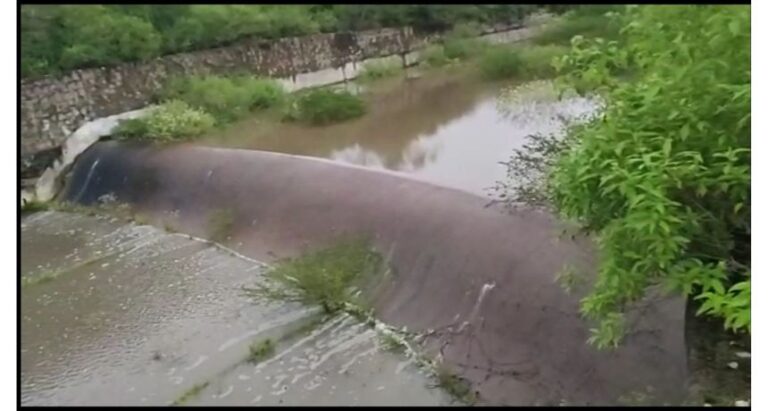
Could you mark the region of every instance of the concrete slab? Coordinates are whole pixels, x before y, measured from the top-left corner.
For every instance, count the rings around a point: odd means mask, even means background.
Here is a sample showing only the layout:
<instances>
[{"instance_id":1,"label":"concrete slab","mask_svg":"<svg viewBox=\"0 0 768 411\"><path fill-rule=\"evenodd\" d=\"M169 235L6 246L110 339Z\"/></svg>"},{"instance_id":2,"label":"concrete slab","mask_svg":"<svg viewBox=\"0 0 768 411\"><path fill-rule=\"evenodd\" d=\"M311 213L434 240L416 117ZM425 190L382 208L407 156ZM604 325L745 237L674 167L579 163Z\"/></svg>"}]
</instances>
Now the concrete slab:
<instances>
[{"instance_id":1,"label":"concrete slab","mask_svg":"<svg viewBox=\"0 0 768 411\"><path fill-rule=\"evenodd\" d=\"M241 370L251 368L245 361L250 343L268 338L278 341L317 320L320 311L291 303L255 303L241 292L241 288L259 281L267 266L257 261L241 257L206 242L109 217L50 211L31 215L22 221L22 278L39 278L55 269L57 274L47 281L31 282L22 289L21 383L22 405L170 405L193 387L208 382L212 390L236 380L238 390L230 396L203 393L200 403L250 405L254 397L245 393L262 393L265 403L275 403L286 396L271 396L273 382L263 379L240 380ZM378 406L392 403L438 405L441 397L430 388L428 378L409 368L397 373L391 371L400 360L375 348L371 333L358 323L348 318L330 320L300 354L307 360L322 358L311 367L316 373L296 383L289 396L291 403L349 405L363 401ZM325 390L313 390L302 385L342 366L356 373L338 373L325 380L341 389L354 390L357 396L328 396ZM265 376L283 373L280 361L268 371L258 371ZM296 349L287 348L276 359L293 355ZM360 388L361 375L371 382L367 389Z\"/></svg>"}]
</instances>

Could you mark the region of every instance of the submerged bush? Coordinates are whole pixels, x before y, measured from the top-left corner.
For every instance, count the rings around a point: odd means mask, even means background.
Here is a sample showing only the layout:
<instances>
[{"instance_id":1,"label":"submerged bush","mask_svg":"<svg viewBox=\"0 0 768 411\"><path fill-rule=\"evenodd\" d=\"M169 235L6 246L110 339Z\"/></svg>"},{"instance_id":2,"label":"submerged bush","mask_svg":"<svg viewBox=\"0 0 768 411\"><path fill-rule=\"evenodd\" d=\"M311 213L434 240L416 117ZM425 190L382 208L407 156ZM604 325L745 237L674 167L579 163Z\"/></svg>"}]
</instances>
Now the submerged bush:
<instances>
[{"instance_id":1,"label":"submerged bush","mask_svg":"<svg viewBox=\"0 0 768 411\"><path fill-rule=\"evenodd\" d=\"M486 79L497 80L516 77L526 79L534 79L554 77L557 73L557 58L561 57L567 53L569 49L565 47L553 45L542 46L530 45L518 46L496 45L488 48L482 55L478 63L480 72Z\"/></svg>"},{"instance_id":2,"label":"submerged bush","mask_svg":"<svg viewBox=\"0 0 768 411\"><path fill-rule=\"evenodd\" d=\"M402 72L403 69L401 64L394 62L381 62L379 63L370 63L364 66L364 67L358 78L363 81L371 81L383 78L394 76Z\"/></svg>"},{"instance_id":3,"label":"submerged bush","mask_svg":"<svg viewBox=\"0 0 768 411\"><path fill-rule=\"evenodd\" d=\"M237 120L247 115L251 110L268 108L276 105L284 99L285 92L281 85L274 80L257 78L249 76L223 77L219 76L192 76L192 77L173 79L163 91L161 95L165 98L182 100L193 107L201 109L213 115L219 123L225 123Z\"/></svg>"},{"instance_id":4,"label":"submerged bush","mask_svg":"<svg viewBox=\"0 0 768 411\"><path fill-rule=\"evenodd\" d=\"M522 74L523 62L519 50L510 47L500 46L496 46L487 50L481 57L479 64L479 68L482 75L485 79L496 80L510 78Z\"/></svg>"},{"instance_id":5,"label":"submerged bush","mask_svg":"<svg viewBox=\"0 0 768 411\"><path fill-rule=\"evenodd\" d=\"M127 139L168 141L201 135L212 128L215 123L214 117L205 112L191 107L183 101L173 100L160 105L155 108L147 115L141 118L121 121L114 133L117 138Z\"/></svg>"},{"instance_id":6,"label":"submerged bush","mask_svg":"<svg viewBox=\"0 0 768 411\"><path fill-rule=\"evenodd\" d=\"M557 45L552 45L534 46L523 46L519 48L519 56L522 64L521 73L526 79L546 78L553 77L557 74L554 63L556 58L563 56L570 50L566 47Z\"/></svg>"},{"instance_id":7,"label":"submerged bush","mask_svg":"<svg viewBox=\"0 0 768 411\"><path fill-rule=\"evenodd\" d=\"M288 107L284 115L284 119L319 125L327 124L346 120L361 116L365 113L365 104L361 98L347 91L326 89L313 89L313 90L297 95Z\"/></svg>"},{"instance_id":8,"label":"submerged bush","mask_svg":"<svg viewBox=\"0 0 768 411\"><path fill-rule=\"evenodd\" d=\"M435 45L431 45L425 49L421 57L421 61L425 64L430 67L441 67L446 65L451 62L446 55L442 46Z\"/></svg>"}]
</instances>

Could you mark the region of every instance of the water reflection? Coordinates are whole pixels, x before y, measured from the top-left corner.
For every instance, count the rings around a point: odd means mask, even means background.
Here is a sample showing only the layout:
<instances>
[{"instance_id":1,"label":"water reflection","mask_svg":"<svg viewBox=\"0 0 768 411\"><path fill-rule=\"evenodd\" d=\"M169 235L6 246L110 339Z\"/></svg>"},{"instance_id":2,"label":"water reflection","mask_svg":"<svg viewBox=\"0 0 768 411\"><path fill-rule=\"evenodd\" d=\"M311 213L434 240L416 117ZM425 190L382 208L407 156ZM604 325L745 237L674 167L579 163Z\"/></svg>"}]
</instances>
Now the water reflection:
<instances>
[{"instance_id":1,"label":"water reflection","mask_svg":"<svg viewBox=\"0 0 768 411\"><path fill-rule=\"evenodd\" d=\"M273 151L320 157L372 168L399 171L424 180L481 194L505 175L505 168L498 162L507 160L516 148L521 147L526 136L535 133L552 133L562 129L565 123L593 114L599 108L594 100L573 96L560 100L549 82L534 82L516 86L481 83L470 79L465 75L455 73L411 78L399 78L362 89L369 106L369 112L361 118L341 124L319 127L313 127L282 123L256 118L240 123L225 131L205 138L203 144Z\"/></svg>"}]
</instances>

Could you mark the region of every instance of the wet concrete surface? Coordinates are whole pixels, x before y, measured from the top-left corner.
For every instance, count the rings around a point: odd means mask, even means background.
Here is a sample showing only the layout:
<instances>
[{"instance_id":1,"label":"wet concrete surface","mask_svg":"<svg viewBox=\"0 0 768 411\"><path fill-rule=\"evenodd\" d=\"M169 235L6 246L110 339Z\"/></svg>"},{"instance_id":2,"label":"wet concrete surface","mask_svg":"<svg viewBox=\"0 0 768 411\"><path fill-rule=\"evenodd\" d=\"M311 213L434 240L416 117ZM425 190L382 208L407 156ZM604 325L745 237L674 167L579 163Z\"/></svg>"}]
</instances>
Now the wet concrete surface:
<instances>
[{"instance_id":1,"label":"wet concrete surface","mask_svg":"<svg viewBox=\"0 0 768 411\"><path fill-rule=\"evenodd\" d=\"M432 388L429 378L399 357L378 348L372 331L350 318L334 318L311 328L307 326L322 320L317 310L290 303L256 303L242 294L241 286L251 286L261 278L266 265L184 235L169 233L151 226L141 226L112 217L50 211L29 215L22 220L22 278L41 278L54 271L52 279L23 286L21 301L21 365L22 405L170 405L196 385L207 384L208 389L188 399L187 403L245 405L260 404L331 405L368 404L372 405L403 404L439 405L450 401L446 395ZM276 357L257 366L246 362L249 344L268 338L278 341ZM286 338L305 328L309 333L296 341ZM275 381L282 381L290 393L273 388Z\"/></svg>"},{"instance_id":2,"label":"wet concrete surface","mask_svg":"<svg viewBox=\"0 0 768 411\"><path fill-rule=\"evenodd\" d=\"M227 209L234 218L229 244L246 255L266 261L297 254L334 242L342 235L368 235L392 269L392 275L381 283L371 297L377 316L387 323L432 335L424 348L432 354L439 354L472 384L486 404L530 405L535 404L616 404L619 398L637 390L653 390L652 404L676 403L682 399L687 371L683 333L684 312L681 298L652 294L628 313L631 331L620 348L603 353L586 344L591 326L579 316L579 299L585 294L580 290L568 295L554 279L566 263L589 278L595 263L589 238L558 235L566 228L552 216L533 210L516 210L508 214L488 205L488 200L470 193L409 178L402 174L342 164L326 160L259 151L201 147L189 144L162 148L136 147L114 143L99 143L86 152L75 167L65 198L84 204L92 204L107 193L147 214L158 227L171 221L179 230L206 237L211 214Z\"/></svg>"},{"instance_id":3,"label":"wet concrete surface","mask_svg":"<svg viewBox=\"0 0 768 411\"><path fill-rule=\"evenodd\" d=\"M451 399L439 390L425 390L426 371L418 369L412 361L394 353L383 352L375 330L343 314L290 342L287 348L274 357L257 364L243 363L221 375L216 381L206 387L192 404L199 405L308 405L325 406L342 404L353 406L363 405L416 406L446 405L451 403Z\"/></svg>"}]
</instances>

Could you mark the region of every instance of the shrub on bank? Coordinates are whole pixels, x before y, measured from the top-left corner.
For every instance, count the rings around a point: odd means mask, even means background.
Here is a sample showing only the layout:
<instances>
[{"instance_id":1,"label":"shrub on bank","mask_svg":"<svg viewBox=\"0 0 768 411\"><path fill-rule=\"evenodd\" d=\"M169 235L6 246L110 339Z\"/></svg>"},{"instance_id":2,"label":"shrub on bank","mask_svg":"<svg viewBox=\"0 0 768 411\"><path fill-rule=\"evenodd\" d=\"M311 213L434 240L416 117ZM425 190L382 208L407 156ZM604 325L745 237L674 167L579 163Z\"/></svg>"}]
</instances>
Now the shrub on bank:
<instances>
[{"instance_id":1,"label":"shrub on bank","mask_svg":"<svg viewBox=\"0 0 768 411\"><path fill-rule=\"evenodd\" d=\"M483 77L490 80L497 80L511 78L521 74L523 66L523 62L519 50L509 47L497 46L488 49L481 57L479 64L480 71Z\"/></svg>"},{"instance_id":2,"label":"shrub on bank","mask_svg":"<svg viewBox=\"0 0 768 411\"><path fill-rule=\"evenodd\" d=\"M371 81L383 78L395 76L403 70L402 66L400 64L391 62L383 62L379 63L372 63L365 65L358 78L360 81Z\"/></svg>"},{"instance_id":3,"label":"shrub on bank","mask_svg":"<svg viewBox=\"0 0 768 411\"><path fill-rule=\"evenodd\" d=\"M464 60L479 54L484 49L485 44L480 40L473 38L452 38L446 40L443 44L443 51L446 57L450 60Z\"/></svg>"},{"instance_id":4,"label":"shrub on bank","mask_svg":"<svg viewBox=\"0 0 768 411\"><path fill-rule=\"evenodd\" d=\"M532 170L546 177L522 189L535 192L537 202L547 201L558 215L580 224L586 233L598 239L599 260L591 292L581 300L581 313L595 324L589 341L600 347L615 347L626 333L636 331L626 311L642 306L646 293L659 286L683 294L697 313L721 317L725 328L737 332L751 333L751 221L750 190L751 138L750 7L702 6L644 6L627 10L621 40L633 47L621 47L618 42L576 37L569 53L558 61L563 83L588 96L598 89L604 105L600 118L567 128L565 136L548 136L544 144L534 141L517 154L509 170L514 179ZM617 78L625 69L632 73L632 82ZM544 167L530 168L531 160L544 160ZM562 278L573 277L566 269Z\"/></svg>"},{"instance_id":5,"label":"shrub on bank","mask_svg":"<svg viewBox=\"0 0 768 411\"><path fill-rule=\"evenodd\" d=\"M444 55L450 60L464 60L481 54L488 44L476 38L482 33L478 24L460 24L445 36L442 42Z\"/></svg>"},{"instance_id":6,"label":"shrub on bank","mask_svg":"<svg viewBox=\"0 0 768 411\"><path fill-rule=\"evenodd\" d=\"M533 45L517 46L498 45L489 47L483 54L478 63L481 74L487 79L492 80L506 79L515 77L523 79L531 79L550 78L557 75L554 63L555 59L564 55L568 52L568 48L556 45L538 46Z\"/></svg>"},{"instance_id":7,"label":"shrub on bank","mask_svg":"<svg viewBox=\"0 0 768 411\"><path fill-rule=\"evenodd\" d=\"M448 64L450 61L446 55L442 46L433 45L428 47L427 47L423 53L421 60L423 62L430 67L442 67Z\"/></svg>"},{"instance_id":8,"label":"shrub on bank","mask_svg":"<svg viewBox=\"0 0 768 411\"><path fill-rule=\"evenodd\" d=\"M557 74L553 63L554 59L562 56L569 52L569 48L557 45L545 45L541 46L527 46L519 48L519 55L522 65L521 74L526 78L530 79L554 77Z\"/></svg>"},{"instance_id":9,"label":"shrub on bank","mask_svg":"<svg viewBox=\"0 0 768 411\"><path fill-rule=\"evenodd\" d=\"M570 11L557 20L549 24L538 34L532 40L534 44L543 45L552 44L565 46L569 46L572 38L577 35L589 38L599 37L610 40L617 39L619 36L620 25L611 19L606 17L606 13L613 12L620 12L623 6L605 6L601 7L595 6L586 7L582 6Z\"/></svg>"},{"instance_id":10,"label":"shrub on bank","mask_svg":"<svg viewBox=\"0 0 768 411\"><path fill-rule=\"evenodd\" d=\"M313 90L297 95L288 106L284 114L284 119L291 121L296 121L318 125L328 124L358 117L364 114L366 110L364 102L361 98L346 91L326 89L313 89Z\"/></svg>"},{"instance_id":11,"label":"shrub on bank","mask_svg":"<svg viewBox=\"0 0 768 411\"><path fill-rule=\"evenodd\" d=\"M273 80L256 78L249 76L228 77L214 76L193 76L172 80L160 95L164 98L181 100L193 107L203 110L213 115L219 123L225 123L237 120L247 115L251 110L268 108L280 103L285 96L285 92L280 84Z\"/></svg>"},{"instance_id":12,"label":"shrub on bank","mask_svg":"<svg viewBox=\"0 0 768 411\"><path fill-rule=\"evenodd\" d=\"M201 135L212 128L215 123L214 117L203 111L191 107L183 101L174 100L165 103L157 107L145 117L121 121L114 133L115 137L123 139L169 141Z\"/></svg>"},{"instance_id":13,"label":"shrub on bank","mask_svg":"<svg viewBox=\"0 0 768 411\"><path fill-rule=\"evenodd\" d=\"M235 85L244 89L246 94L249 110L267 109L278 105L284 101L286 97L286 91L281 84L274 80L263 78L255 78L251 76L240 76L232 78Z\"/></svg>"}]
</instances>

